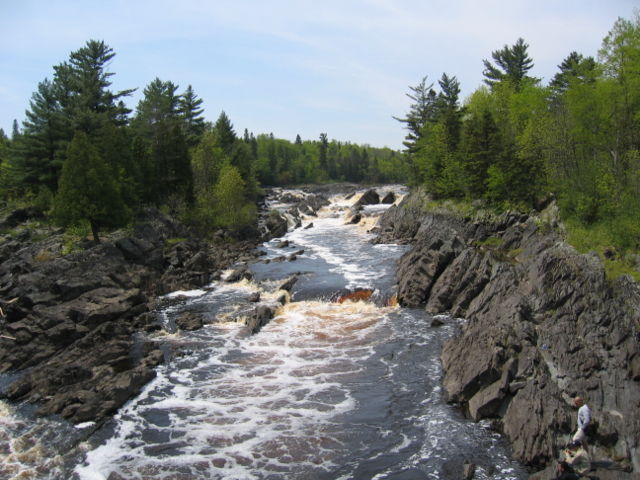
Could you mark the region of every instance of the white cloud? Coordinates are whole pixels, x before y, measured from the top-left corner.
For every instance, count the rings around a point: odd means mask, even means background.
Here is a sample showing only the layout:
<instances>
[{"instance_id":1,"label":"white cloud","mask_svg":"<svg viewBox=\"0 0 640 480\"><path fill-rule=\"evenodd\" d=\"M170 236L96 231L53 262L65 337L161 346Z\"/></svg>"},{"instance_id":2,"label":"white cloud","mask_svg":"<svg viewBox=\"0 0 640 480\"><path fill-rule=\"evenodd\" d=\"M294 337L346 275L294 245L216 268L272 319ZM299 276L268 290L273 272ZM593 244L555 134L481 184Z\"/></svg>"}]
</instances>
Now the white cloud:
<instances>
[{"instance_id":1,"label":"white cloud","mask_svg":"<svg viewBox=\"0 0 640 480\"><path fill-rule=\"evenodd\" d=\"M0 95L0 126L7 128L14 117L20 118L37 83L51 73L51 66L62 61L89 38L103 39L116 50L114 88L139 87L140 92L156 75L184 86L190 82L204 100L208 115L215 117L223 108L230 113L237 109L242 121L254 126L255 132L278 131L279 106L295 107L296 123L292 128L318 130L318 111L335 114L342 129L340 137L360 136L366 127L376 134L369 142L400 146L405 131L388 119L407 110L407 86L417 84L425 74L434 83L444 71L459 78L465 96L482 82L482 58L490 58L491 52L522 37L530 44L530 53L536 64L533 74L548 80L564 57L573 50L595 56L601 41L618 16L630 17L634 4L632 0L601 2L595 0L531 1L411 0L287 0L145 1L42 1L1 2L0 13L4 20L0 36L0 57L17 61L0 79L0 89L14 91L15 96ZM250 104L254 104L263 125L250 118ZM271 103L276 112L270 117L266 112Z\"/></svg>"}]
</instances>

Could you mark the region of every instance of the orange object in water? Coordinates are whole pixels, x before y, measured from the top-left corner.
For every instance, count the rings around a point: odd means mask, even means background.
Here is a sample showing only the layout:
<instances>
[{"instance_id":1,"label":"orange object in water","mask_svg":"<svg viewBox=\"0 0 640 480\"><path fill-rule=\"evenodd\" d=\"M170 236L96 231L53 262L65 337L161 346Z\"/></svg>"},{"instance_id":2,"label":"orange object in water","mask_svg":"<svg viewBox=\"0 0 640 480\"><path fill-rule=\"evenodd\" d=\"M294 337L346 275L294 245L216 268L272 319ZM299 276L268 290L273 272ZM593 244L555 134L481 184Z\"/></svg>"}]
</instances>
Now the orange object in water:
<instances>
[{"instance_id":1,"label":"orange object in water","mask_svg":"<svg viewBox=\"0 0 640 480\"><path fill-rule=\"evenodd\" d=\"M342 296L338 298L338 303L343 303L346 301L355 301L353 302L367 300L372 296L374 290L366 289L364 290L360 290L353 293L347 294Z\"/></svg>"},{"instance_id":2,"label":"orange object in water","mask_svg":"<svg viewBox=\"0 0 640 480\"><path fill-rule=\"evenodd\" d=\"M387 300L386 306L393 307L397 306L398 304L398 300L396 295L393 296Z\"/></svg>"}]
</instances>

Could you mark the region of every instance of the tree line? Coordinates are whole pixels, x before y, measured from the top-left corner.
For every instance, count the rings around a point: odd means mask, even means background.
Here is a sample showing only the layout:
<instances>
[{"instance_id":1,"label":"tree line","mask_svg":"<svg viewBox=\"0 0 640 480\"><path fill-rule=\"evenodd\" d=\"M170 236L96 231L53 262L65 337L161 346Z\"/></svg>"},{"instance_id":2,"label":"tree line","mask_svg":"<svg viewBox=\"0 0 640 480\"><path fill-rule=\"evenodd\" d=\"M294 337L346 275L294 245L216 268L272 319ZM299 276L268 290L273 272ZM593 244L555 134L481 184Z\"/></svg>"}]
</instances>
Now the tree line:
<instances>
[{"instance_id":1,"label":"tree line","mask_svg":"<svg viewBox=\"0 0 640 480\"><path fill-rule=\"evenodd\" d=\"M146 205L168 208L196 226L206 230L220 227L239 229L254 222L260 187L333 181L368 182L404 182L409 174L405 156L395 150L330 141L324 132L315 140L302 140L298 134L295 143L264 134L256 136L245 129L243 136L237 136L231 121L223 111L214 123L205 119L201 100L190 85L182 93L175 83L157 78L147 84L134 112L124 102L136 89L113 91L109 66L116 53L103 41L89 40L83 47L71 53L67 61L53 67L53 75L39 83L32 96L21 128L15 120L10 138L0 129L0 199L27 199L51 212L56 222L65 227L88 222L97 241L100 229L125 225L135 210Z\"/></svg>"},{"instance_id":2,"label":"tree line","mask_svg":"<svg viewBox=\"0 0 640 480\"><path fill-rule=\"evenodd\" d=\"M557 74L545 85L530 73L535 64L528 53L528 44L521 38L514 44L492 52L491 59L484 59L484 84L476 89L463 104L459 99L460 85L455 76L443 74L435 86L424 78L406 94L413 101L406 116L397 119L405 125L407 132L404 144L418 183L426 186L431 193L440 198L482 199L501 208L537 208L555 196L564 217L588 226L605 225L620 248L638 250L640 242L640 16L630 20L619 18L603 41L597 59L572 51L558 67Z\"/></svg>"}]
</instances>

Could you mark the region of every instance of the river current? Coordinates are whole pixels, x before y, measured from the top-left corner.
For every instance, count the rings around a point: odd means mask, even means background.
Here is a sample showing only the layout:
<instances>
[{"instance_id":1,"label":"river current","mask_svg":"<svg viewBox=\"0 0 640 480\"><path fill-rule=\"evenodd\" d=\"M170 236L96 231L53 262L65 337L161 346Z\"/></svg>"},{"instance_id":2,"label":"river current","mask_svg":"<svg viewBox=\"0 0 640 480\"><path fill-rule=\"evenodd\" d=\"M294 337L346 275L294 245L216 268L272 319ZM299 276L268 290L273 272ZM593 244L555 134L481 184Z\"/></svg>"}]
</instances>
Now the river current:
<instances>
[{"instance_id":1,"label":"river current","mask_svg":"<svg viewBox=\"0 0 640 480\"><path fill-rule=\"evenodd\" d=\"M460 479L464 462L477 464L475 479L526 479L527 473L510 455L505 442L485 424L467 421L455 407L448 404L441 386L440 349L462 320L443 317L444 327L431 327L431 317L422 310L385 306L393 293L395 263L406 247L373 244L365 226L345 225L345 213L354 200L335 197L332 204L285 236L288 246L277 239L262 245L266 255L251 267L255 279L238 283L214 282L208 289L174 293L180 300L162 310L166 331L151 338L165 347L169 361L159 368L157 377L107 425L67 453L63 441L85 426L74 427L58 421L26 420L28 412L0 404L0 441L8 442L0 454L10 478L103 480L138 479L224 479L235 480ZM258 292L264 302L278 295L277 286L296 273L299 277L291 292L291 302L279 309L274 319L253 336L240 319L250 297ZM171 333L174 318L187 311L204 315L208 323L199 331ZM336 294L363 288L375 290L369 301L337 303ZM386 206L366 207L366 214L376 217ZM26 436L31 450L19 448ZM279 261L294 253L296 261ZM285 209L286 205L272 203L271 208Z\"/></svg>"}]
</instances>

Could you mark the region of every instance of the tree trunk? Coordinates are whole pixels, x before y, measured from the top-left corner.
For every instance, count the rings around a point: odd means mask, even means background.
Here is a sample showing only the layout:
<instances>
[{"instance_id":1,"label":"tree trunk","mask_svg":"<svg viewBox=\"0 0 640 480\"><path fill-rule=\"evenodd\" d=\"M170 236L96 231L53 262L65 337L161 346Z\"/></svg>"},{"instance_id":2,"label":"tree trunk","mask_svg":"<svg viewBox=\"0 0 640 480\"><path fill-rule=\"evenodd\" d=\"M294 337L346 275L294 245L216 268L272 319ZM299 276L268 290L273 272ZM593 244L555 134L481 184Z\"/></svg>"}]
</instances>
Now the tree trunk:
<instances>
[{"instance_id":1,"label":"tree trunk","mask_svg":"<svg viewBox=\"0 0 640 480\"><path fill-rule=\"evenodd\" d=\"M98 226L94 221L90 221L91 227L92 232L94 241L97 244L101 243L100 242L99 234L99 230Z\"/></svg>"}]
</instances>

